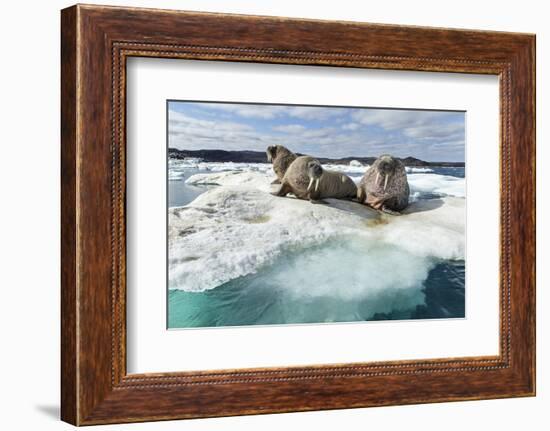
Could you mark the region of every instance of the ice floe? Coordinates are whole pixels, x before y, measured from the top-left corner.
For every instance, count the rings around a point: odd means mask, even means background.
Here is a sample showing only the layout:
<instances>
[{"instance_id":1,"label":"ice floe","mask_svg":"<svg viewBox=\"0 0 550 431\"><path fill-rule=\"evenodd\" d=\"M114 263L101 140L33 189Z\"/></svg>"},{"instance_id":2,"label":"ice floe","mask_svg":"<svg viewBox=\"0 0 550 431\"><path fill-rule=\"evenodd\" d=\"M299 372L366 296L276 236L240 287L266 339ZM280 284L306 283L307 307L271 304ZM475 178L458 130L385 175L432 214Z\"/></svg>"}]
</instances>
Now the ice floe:
<instances>
[{"instance_id":1,"label":"ice floe","mask_svg":"<svg viewBox=\"0 0 550 431\"><path fill-rule=\"evenodd\" d=\"M250 163L228 162L204 162L197 158L190 158L188 159L169 159L169 179L179 179L183 178L186 171L193 170L198 170L210 172L245 171L272 172L272 165L268 163ZM370 166L367 164L363 164L357 160L353 160L348 164L336 164L330 163L324 164L325 169L346 173L352 177L362 176ZM407 173L432 173L433 169L425 167L406 167Z\"/></svg>"},{"instance_id":2,"label":"ice floe","mask_svg":"<svg viewBox=\"0 0 550 431\"><path fill-rule=\"evenodd\" d=\"M270 192L270 183L276 178L273 171L258 171L250 170L248 171L223 171L215 173L195 174L186 179L185 183L191 185L208 185L231 186L243 186L255 188L266 192Z\"/></svg>"},{"instance_id":3,"label":"ice floe","mask_svg":"<svg viewBox=\"0 0 550 431\"><path fill-rule=\"evenodd\" d=\"M447 175L427 174L412 173L407 175L407 177L411 191L411 195L428 193L446 196L465 197L465 179Z\"/></svg>"},{"instance_id":4,"label":"ice floe","mask_svg":"<svg viewBox=\"0 0 550 431\"><path fill-rule=\"evenodd\" d=\"M365 265L372 274L370 288L406 287L420 283L439 259L464 259L464 222L465 218L464 179L428 173L409 174L412 195L430 195L432 199L414 199L403 216L391 216L379 213L355 202L329 199L327 204L315 204L290 197L282 198L271 195L269 191L278 186L269 184L276 177L270 169L254 169L250 166L237 170L221 170L216 172L196 174L186 179L186 184L218 186L209 189L186 206L169 209L169 288L190 291L202 291L212 289L233 279L255 273L267 267L283 256L332 242L353 244L347 251L358 255L352 265ZM329 246L325 252L316 255L324 267L345 267L350 260L340 260ZM328 283L315 283L308 277L308 295L324 294L323 287ZM295 261L297 266L308 255L298 253ZM302 273L295 268L287 271L297 277ZM333 271L321 271L319 277L325 277ZM364 284L359 278L355 284L359 290ZM349 288L346 294L353 294L353 288Z\"/></svg>"},{"instance_id":5,"label":"ice floe","mask_svg":"<svg viewBox=\"0 0 550 431\"><path fill-rule=\"evenodd\" d=\"M345 173L351 176L357 175L362 176L366 171L369 167L369 165L355 165L333 164L323 164L323 167L329 170Z\"/></svg>"},{"instance_id":6,"label":"ice floe","mask_svg":"<svg viewBox=\"0 0 550 431\"><path fill-rule=\"evenodd\" d=\"M197 158L188 158L184 159L169 159L169 170L181 171L190 170L199 170L215 172L226 171L242 171L246 170L259 171L272 171L272 165L268 163L251 163L229 162L204 162Z\"/></svg>"}]
</instances>

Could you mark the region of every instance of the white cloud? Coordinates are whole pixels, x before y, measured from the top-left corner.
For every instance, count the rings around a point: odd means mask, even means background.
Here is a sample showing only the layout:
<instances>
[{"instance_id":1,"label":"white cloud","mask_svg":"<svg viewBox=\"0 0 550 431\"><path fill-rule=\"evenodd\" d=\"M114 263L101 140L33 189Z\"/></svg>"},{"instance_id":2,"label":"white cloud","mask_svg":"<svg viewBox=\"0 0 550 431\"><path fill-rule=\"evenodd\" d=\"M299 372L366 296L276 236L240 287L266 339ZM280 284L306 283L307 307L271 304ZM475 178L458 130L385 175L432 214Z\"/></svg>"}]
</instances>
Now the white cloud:
<instances>
[{"instance_id":1,"label":"white cloud","mask_svg":"<svg viewBox=\"0 0 550 431\"><path fill-rule=\"evenodd\" d=\"M346 109L338 108L312 107L306 107L296 106L294 107L287 107L286 113L291 116L307 120L325 120L329 118L344 115L347 111Z\"/></svg>"},{"instance_id":2,"label":"white cloud","mask_svg":"<svg viewBox=\"0 0 550 431\"><path fill-rule=\"evenodd\" d=\"M227 109L207 110L219 114L198 118L191 114L186 114L172 110L169 111L169 146L181 149L211 149L264 151L268 145L285 145L293 151L320 157L375 156L387 153L400 157L411 156L433 161L463 160L464 148L464 125L462 121L450 122L425 111L371 111L361 110L357 111L347 110L353 119L346 115L347 122L341 124L334 121L343 117L334 117L324 123L327 127L307 127L303 124L293 123L289 117L294 118L298 115L307 116L311 115L311 109L294 110L298 107L269 106L261 115L280 116L279 109L285 110L288 124L272 125L270 129L258 129L250 115L257 115L254 110L258 106L236 105L226 104ZM245 118L221 112L233 112L237 108L249 117ZM367 126L381 126L385 131L381 132L378 127ZM334 111L341 108L335 108L328 111Z\"/></svg>"},{"instance_id":3,"label":"white cloud","mask_svg":"<svg viewBox=\"0 0 550 431\"><path fill-rule=\"evenodd\" d=\"M347 123L342 126L342 129L347 130L356 130L361 126L357 123Z\"/></svg>"},{"instance_id":4,"label":"white cloud","mask_svg":"<svg viewBox=\"0 0 550 431\"><path fill-rule=\"evenodd\" d=\"M403 129L404 128L428 123L435 113L431 112L421 111L388 110L358 110L352 113L352 118L356 121L366 125L376 125L387 130Z\"/></svg>"},{"instance_id":5,"label":"white cloud","mask_svg":"<svg viewBox=\"0 0 550 431\"><path fill-rule=\"evenodd\" d=\"M287 125L282 125L271 127L275 131L287 133L299 133L305 131L306 129L307 128L302 125L296 124L291 124Z\"/></svg>"},{"instance_id":6,"label":"white cloud","mask_svg":"<svg viewBox=\"0 0 550 431\"><path fill-rule=\"evenodd\" d=\"M465 132L464 125L461 123L449 123L445 124L427 124L415 126L404 129L404 133L408 136L421 139L449 139L463 137Z\"/></svg>"},{"instance_id":7,"label":"white cloud","mask_svg":"<svg viewBox=\"0 0 550 431\"><path fill-rule=\"evenodd\" d=\"M272 119L278 116L283 115L286 111L284 106L263 105L249 104L236 104L214 103L207 103L202 105L204 108L220 110L231 113L240 117L249 118Z\"/></svg>"},{"instance_id":8,"label":"white cloud","mask_svg":"<svg viewBox=\"0 0 550 431\"><path fill-rule=\"evenodd\" d=\"M389 131L400 131L407 137L424 140L447 139L455 140L464 137L465 130L463 121L449 122L448 118L449 113L441 111L416 111L394 110L360 110L352 113L352 118L356 121L368 126L377 126Z\"/></svg>"},{"instance_id":9,"label":"white cloud","mask_svg":"<svg viewBox=\"0 0 550 431\"><path fill-rule=\"evenodd\" d=\"M221 131L229 132L240 131L255 130L250 126L245 124L226 121L214 120L216 121L198 119L176 111L169 111L170 132L176 132L187 131L194 128L200 129L205 128Z\"/></svg>"},{"instance_id":10,"label":"white cloud","mask_svg":"<svg viewBox=\"0 0 550 431\"><path fill-rule=\"evenodd\" d=\"M287 116L307 120L325 120L329 118L344 115L347 111L346 109L338 108L283 105L244 104L209 103L204 103L201 107L223 111L245 118L258 118L267 120Z\"/></svg>"},{"instance_id":11,"label":"white cloud","mask_svg":"<svg viewBox=\"0 0 550 431\"><path fill-rule=\"evenodd\" d=\"M337 133L335 128L329 127L324 128L308 129L301 133L301 137L307 139L315 139L333 137L338 136L342 136Z\"/></svg>"},{"instance_id":12,"label":"white cloud","mask_svg":"<svg viewBox=\"0 0 550 431\"><path fill-rule=\"evenodd\" d=\"M264 149L267 145L260 142L262 137L257 134L254 128L246 124L227 121L211 120L206 120L198 119L182 113L170 110L169 113L169 146L181 149L195 149L208 148L212 149L216 148L221 149L246 149L248 146L251 149Z\"/></svg>"},{"instance_id":13,"label":"white cloud","mask_svg":"<svg viewBox=\"0 0 550 431\"><path fill-rule=\"evenodd\" d=\"M351 152L360 155L369 153L364 137L351 135L333 127L310 128L297 124L282 125L273 127L274 133L262 132L249 125L232 121L223 121L198 119L189 115L171 110L169 114L169 146L181 149L214 149L237 150L250 150L263 151L269 145L284 145L296 152L322 156L329 156L340 157L347 156Z\"/></svg>"}]
</instances>

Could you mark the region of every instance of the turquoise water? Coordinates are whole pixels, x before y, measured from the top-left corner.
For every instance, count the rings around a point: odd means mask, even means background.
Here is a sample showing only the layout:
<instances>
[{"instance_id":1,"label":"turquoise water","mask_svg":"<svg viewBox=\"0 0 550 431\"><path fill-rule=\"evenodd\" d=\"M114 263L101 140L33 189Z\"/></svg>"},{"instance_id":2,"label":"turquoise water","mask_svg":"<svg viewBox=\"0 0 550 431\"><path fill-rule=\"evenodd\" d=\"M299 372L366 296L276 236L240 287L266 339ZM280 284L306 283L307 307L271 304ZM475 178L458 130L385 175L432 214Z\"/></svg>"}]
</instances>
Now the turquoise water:
<instances>
[{"instance_id":1,"label":"turquoise water","mask_svg":"<svg viewBox=\"0 0 550 431\"><path fill-rule=\"evenodd\" d=\"M203 173L207 173L210 171L197 169L190 169L185 172L186 176L182 176L177 179L173 179L168 182L168 206L173 207L182 206L187 204L206 191L211 186L197 186L185 184L185 178L193 174Z\"/></svg>"},{"instance_id":2,"label":"turquoise water","mask_svg":"<svg viewBox=\"0 0 550 431\"><path fill-rule=\"evenodd\" d=\"M465 314L465 261L437 260L429 261L391 246L367 247L354 238L340 238L312 248L292 252L280 257L274 262L255 273L232 280L211 290L202 292L168 291L168 328L185 328L285 324L291 324L444 318L463 318ZM179 206L187 204L207 189L203 187L189 186L184 183L185 177L202 171L190 170L184 177L169 182L169 206ZM464 178L464 168L434 168L434 173ZM438 197L426 194L419 199L435 199Z\"/></svg>"}]
</instances>

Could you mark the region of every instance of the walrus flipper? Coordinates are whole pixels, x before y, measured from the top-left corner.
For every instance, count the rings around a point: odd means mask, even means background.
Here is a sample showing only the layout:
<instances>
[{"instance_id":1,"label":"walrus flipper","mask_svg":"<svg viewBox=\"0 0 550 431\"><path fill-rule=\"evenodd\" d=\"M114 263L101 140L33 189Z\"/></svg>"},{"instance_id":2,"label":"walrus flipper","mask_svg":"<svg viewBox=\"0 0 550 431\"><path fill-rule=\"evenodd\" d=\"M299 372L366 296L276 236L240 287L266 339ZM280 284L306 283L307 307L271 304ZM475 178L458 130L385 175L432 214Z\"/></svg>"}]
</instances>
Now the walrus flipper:
<instances>
[{"instance_id":1,"label":"walrus flipper","mask_svg":"<svg viewBox=\"0 0 550 431\"><path fill-rule=\"evenodd\" d=\"M358 202L362 204L365 203L366 198L366 194L364 189L362 188L364 187L358 187L357 192L357 198Z\"/></svg>"},{"instance_id":2,"label":"walrus flipper","mask_svg":"<svg viewBox=\"0 0 550 431\"><path fill-rule=\"evenodd\" d=\"M309 192L309 197L308 195L309 201L313 204L328 204L328 202L327 202L322 199L321 198L321 194L318 189L317 191L312 190L312 191Z\"/></svg>"},{"instance_id":3,"label":"walrus flipper","mask_svg":"<svg viewBox=\"0 0 550 431\"><path fill-rule=\"evenodd\" d=\"M280 188L276 191L275 192L271 192L272 195L280 197L284 197L285 196L293 190L285 183L283 183Z\"/></svg>"},{"instance_id":4,"label":"walrus flipper","mask_svg":"<svg viewBox=\"0 0 550 431\"><path fill-rule=\"evenodd\" d=\"M382 206L380 209L382 212L390 215L397 216L401 215L401 213L390 208L385 205L382 205Z\"/></svg>"},{"instance_id":5,"label":"walrus flipper","mask_svg":"<svg viewBox=\"0 0 550 431\"><path fill-rule=\"evenodd\" d=\"M311 200L310 202L313 204L318 204L329 205L329 203L323 200Z\"/></svg>"}]
</instances>

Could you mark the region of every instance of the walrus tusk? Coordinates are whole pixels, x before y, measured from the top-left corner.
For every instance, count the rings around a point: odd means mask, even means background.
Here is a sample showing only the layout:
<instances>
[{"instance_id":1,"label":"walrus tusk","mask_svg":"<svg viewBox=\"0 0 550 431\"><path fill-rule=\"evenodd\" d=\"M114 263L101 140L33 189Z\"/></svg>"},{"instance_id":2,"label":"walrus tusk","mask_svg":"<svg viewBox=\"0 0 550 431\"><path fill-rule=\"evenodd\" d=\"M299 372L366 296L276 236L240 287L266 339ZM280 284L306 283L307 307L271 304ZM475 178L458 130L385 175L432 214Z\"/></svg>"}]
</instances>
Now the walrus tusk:
<instances>
[{"instance_id":1,"label":"walrus tusk","mask_svg":"<svg viewBox=\"0 0 550 431\"><path fill-rule=\"evenodd\" d=\"M318 190L320 179L321 178L317 178L315 188L316 193Z\"/></svg>"},{"instance_id":2,"label":"walrus tusk","mask_svg":"<svg viewBox=\"0 0 550 431\"><path fill-rule=\"evenodd\" d=\"M385 192L387 185L389 177L389 174L387 174L385 175L384 190L383 188L384 192Z\"/></svg>"},{"instance_id":3,"label":"walrus tusk","mask_svg":"<svg viewBox=\"0 0 550 431\"><path fill-rule=\"evenodd\" d=\"M380 174L378 171L377 174L375 184L378 185L379 183L379 178Z\"/></svg>"},{"instance_id":4,"label":"walrus tusk","mask_svg":"<svg viewBox=\"0 0 550 431\"><path fill-rule=\"evenodd\" d=\"M314 180L313 176L312 178L310 178L309 184L307 190L309 192L311 188L314 181Z\"/></svg>"}]
</instances>

